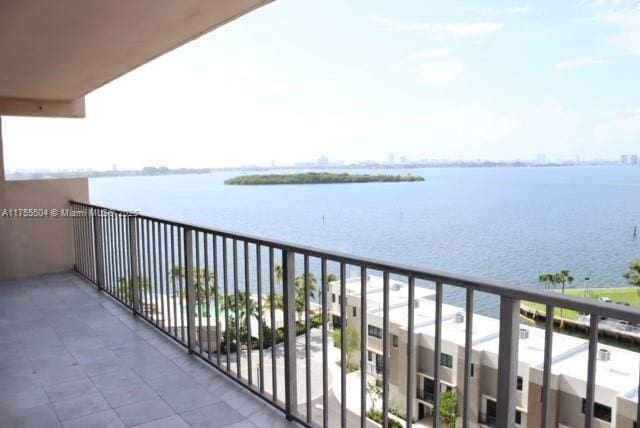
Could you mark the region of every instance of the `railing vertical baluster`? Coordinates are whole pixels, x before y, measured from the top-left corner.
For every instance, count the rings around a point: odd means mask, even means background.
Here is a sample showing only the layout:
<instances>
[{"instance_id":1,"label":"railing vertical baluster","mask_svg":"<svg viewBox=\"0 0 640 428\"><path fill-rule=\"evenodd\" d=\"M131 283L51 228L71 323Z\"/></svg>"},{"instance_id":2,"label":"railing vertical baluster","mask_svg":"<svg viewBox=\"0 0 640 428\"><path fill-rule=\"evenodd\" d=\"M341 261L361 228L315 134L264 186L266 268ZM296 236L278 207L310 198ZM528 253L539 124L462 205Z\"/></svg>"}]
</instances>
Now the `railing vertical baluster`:
<instances>
[{"instance_id":1,"label":"railing vertical baluster","mask_svg":"<svg viewBox=\"0 0 640 428\"><path fill-rule=\"evenodd\" d=\"M442 337L442 317L443 295L443 284L440 282L436 282L436 305L435 328L434 361L434 377L433 420L433 426L436 428L440 426L440 397L441 393L440 386L441 347Z\"/></svg>"},{"instance_id":2,"label":"railing vertical baluster","mask_svg":"<svg viewBox=\"0 0 640 428\"><path fill-rule=\"evenodd\" d=\"M239 288L238 272L237 239L232 239L232 256L233 276L234 298L234 307L235 309L234 322L236 337L236 375L239 379L241 376L241 342L240 331L239 308L238 286Z\"/></svg>"},{"instance_id":3,"label":"railing vertical baluster","mask_svg":"<svg viewBox=\"0 0 640 428\"><path fill-rule=\"evenodd\" d=\"M186 277L183 277L183 272L186 272L186 267L184 263L184 259L183 255L187 248L184 246L185 236L185 227L178 227L178 283L180 286L180 320L182 324L181 333L183 342L189 344L189 331L186 298L185 281ZM187 330L185 333L185 326Z\"/></svg>"},{"instance_id":4,"label":"railing vertical baluster","mask_svg":"<svg viewBox=\"0 0 640 428\"><path fill-rule=\"evenodd\" d=\"M151 249L153 257L152 260L153 288L153 294L155 301L154 305L155 321L156 326L160 325L159 309L159 285L157 276L158 264L157 265L158 257L158 249L157 233L158 223L157 221L153 221L151 226L152 230L152 244Z\"/></svg>"},{"instance_id":5,"label":"railing vertical baluster","mask_svg":"<svg viewBox=\"0 0 640 428\"><path fill-rule=\"evenodd\" d=\"M196 339L195 318L195 304L194 281L194 274L193 270L194 266L193 253L193 235L194 231L191 229L184 229L185 263L186 296L187 302L187 320L188 342L188 349L190 354L194 353Z\"/></svg>"},{"instance_id":6,"label":"railing vertical baluster","mask_svg":"<svg viewBox=\"0 0 640 428\"><path fill-rule=\"evenodd\" d=\"M346 314L346 303L347 299L346 288L346 264L343 262L340 263L340 315L341 319L340 350L341 375L340 379L341 391L341 413L341 427L344 428L347 426L347 411L346 402L347 398L346 387L346 375L348 362L346 358L347 329Z\"/></svg>"},{"instance_id":7,"label":"railing vertical baluster","mask_svg":"<svg viewBox=\"0 0 640 428\"><path fill-rule=\"evenodd\" d=\"M276 342L277 324L275 318L275 270L274 251L273 247L269 247L269 279L270 301L271 340L272 383L272 395L273 401L277 401L277 376L276 353Z\"/></svg>"},{"instance_id":8,"label":"railing vertical baluster","mask_svg":"<svg viewBox=\"0 0 640 428\"><path fill-rule=\"evenodd\" d=\"M110 254L109 254L111 269L111 282L112 294L118 298L122 300L121 291L118 284L117 277L116 250L116 244L114 228L114 215L112 211L108 218L108 226L110 239ZM125 289L126 291L126 284Z\"/></svg>"},{"instance_id":9,"label":"railing vertical baluster","mask_svg":"<svg viewBox=\"0 0 640 428\"><path fill-rule=\"evenodd\" d=\"M249 259L249 245L248 241L244 241L244 271L245 293L245 302L247 337L247 377L249 385L253 384L252 356L251 321L251 295L250 290Z\"/></svg>"},{"instance_id":10,"label":"railing vertical baluster","mask_svg":"<svg viewBox=\"0 0 640 428\"><path fill-rule=\"evenodd\" d=\"M171 335L171 326L173 322L171 314L170 297L170 288L169 271L170 273L168 244L169 240L168 231L168 227L167 223L163 223L163 236L164 258L164 269L161 271L165 287L164 288L163 309L163 313L166 313L167 318L167 322L165 324L166 329Z\"/></svg>"},{"instance_id":11,"label":"railing vertical baluster","mask_svg":"<svg viewBox=\"0 0 640 428\"><path fill-rule=\"evenodd\" d=\"M94 262L96 269L96 283L99 290L102 290L104 286L104 266L102 262L103 249L102 230L101 218L92 210L92 217L94 232Z\"/></svg>"},{"instance_id":12,"label":"railing vertical baluster","mask_svg":"<svg viewBox=\"0 0 640 428\"><path fill-rule=\"evenodd\" d=\"M155 286L153 282L152 265L152 257L151 253L152 249L151 239L151 220L147 219L145 223L146 235L145 234L146 265L145 277L147 293L143 307L144 316L154 324L157 325L156 320L153 319L153 314L151 306L153 305L153 290Z\"/></svg>"},{"instance_id":13,"label":"railing vertical baluster","mask_svg":"<svg viewBox=\"0 0 640 428\"><path fill-rule=\"evenodd\" d=\"M390 332L389 307L390 301L389 294L390 290L389 277L389 272L385 270L383 273L383 394L382 398L383 428L387 428L389 423L389 358L390 354L389 337Z\"/></svg>"},{"instance_id":14,"label":"railing vertical baluster","mask_svg":"<svg viewBox=\"0 0 640 428\"><path fill-rule=\"evenodd\" d=\"M585 417L584 428L591 428L593 425L594 407L595 395L595 381L596 373L597 355L599 319L598 315L591 313L590 318L589 345L588 346L588 366L586 390Z\"/></svg>"},{"instance_id":15,"label":"railing vertical baluster","mask_svg":"<svg viewBox=\"0 0 640 428\"><path fill-rule=\"evenodd\" d=\"M636 422L635 424L636 428L637 428L640 423L640 367L639 369L639 373L638 388L636 391Z\"/></svg>"},{"instance_id":16,"label":"railing vertical baluster","mask_svg":"<svg viewBox=\"0 0 640 428\"><path fill-rule=\"evenodd\" d=\"M220 292L218 288L218 243L218 239L216 235L213 235L213 266L214 274L213 272L214 288L214 299L215 321L216 349L216 362L219 367L220 365L220 329L219 306Z\"/></svg>"},{"instance_id":17,"label":"railing vertical baluster","mask_svg":"<svg viewBox=\"0 0 640 428\"><path fill-rule=\"evenodd\" d=\"M178 338L178 326L180 326L180 339L182 342L182 329L181 322L178 321L178 317L177 306L178 295L176 291L176 279L175 270L176 266L175 247L175 226L171 225L169 226L171 239L170 243L171 253L171 265L169 268L169 275L171 275L172 292L173 308L174 337Z\"/></svg>"},{"instance_id":18,"label":"railing vertical baluster","mask_svg":"<svg viewBox=\"0 0 640 428\"><path fill-rule=\"evenodd\" d=\"M200 258L200 231L194 231L195 239L195 282L194 286L195 292L195 305L197 317L197 326L198 352L202 354L203 339L202 316L202 311L203 301L201 293L202 293L202 280L200 272L201 271ZM204 281L206 285L206 279Z\"/></svg>"},{"instance_id":19,"label":"railing vertical baluster","mask_svg":"<svg viewBox=\"0 0 640 428\"><path fill-rule=\"evenodd\" d=\"M327 262L324 257L321 261L322 301L322 363L323 377L323 394L322 398L323 402L323 427L328 428L328 416L329 412L328 391L328 339L327 325L329 321L328 318L328 304L327 299L330 289L327 279Z\"/></svg>"},{"instance_id":20,"label":"railing vertical baluster","mask_svg":"<svg viewBox=\"0 0 640 428\"><path fill-rule=\"evenodd\" d=\"M209 234L203 232L204 250L204 277L203 281L205 289L205 304L206 328L207 357L210 361L211 358L211 351L212 339L210 318L211 320L211 299L210 282L209 259Z\"/></svg>"},{"instance_id":21,"label":"railing vertical baluster","mask_svg":"<svg viewBox=\"0 0 640 428\"><path fill-rule=\"evenodd\" d=\"M128 303L132 305L133 313L137 315L140 311L140 290L138 266L138 251L137 228L137 217L129 217L129 241L130 249L129 247L131 271L131 301Z\"/></svg>"},{"instance_id":22,"label":"railing vertical baluster","mask_svg":"<svg viewBox=\"0 0 640 428\"><path fill-rule=\"evenodd\" d=\"M500 328L498 362L497 418L497 422L498 426L510 427L515 425L517 368L518 356L519 330L519 318L520 300L504 296L501 296L500 303Z\"/></svg>"},{"instance_id":23,"label":"railing vertical baluster","mask_svg":"<svg viewBox=\"0 0 640 428\"><path fill-rule=\"evenodd\" d=\"M306 420L310 425L312 421L311 385L311 359L310 344L311 338L310 331L311 327L310 320L310 302L309 279L310 272L309 265L309 256L305 254L304 257L304 280L305 306L304 310L305 316L305 337L306 389Z\"/></svg>"},{"instance_id":24,"label":"railing vertical baluster","mask_svg":"<svg viewBox=\"0 0 640 428\"><path fill-rule=\"evenodd\" d=\"M118 244L118 278L123 281L126 287L128 283L127 280L127 275L125 274L124 265L125 254L124 253L124 231L122 225L124 221L122 214L118 214L117 221L117 233L116 237Z\"/></svg>"},{"instance_id":25,"label":"railing vertical baluster","mask_svg":"<svg viewBox=\"0 0 640 428\"><path fill-rule=\"evenodd\" d=\"M287 250L282 250L283 272L284 321L285 321L284 349L285 367L285 404L286 416L288 420L293 420L293 414L297 412L297 371L296 348L296 315L295 311L296 305L295 272L295 253Z\"/></svg>"},{"instance_id":26,"label":"railing vertical baluster","mask_svg":"<svg viewBox=\"0 0 640 428\"><path fill-rule=\"evenodd\" d=\"M223 298L224 299L223 304L225 315L225 345L226 367L227 372L231 371L230 362L230 349L231 347L229 327L229 306L230 300L228 288L228 263L227 238L223 236L222 238L223 250L223 275L224 279L223 286L224 293Z\"/></svg>"},{"instance_id":27,"label":"railing vertical baluster","mask_svg":"<svg viewBox=\"0 0 640 428\"><path fill-rule=\"evenodd\" d=\"M543 383L541 401L542 399L541 420L541 428L546 428L551 426L550 417L549 394L551 377L552 361L553 332L554 326L554 307L548 304L546 307L545 334L544 360L543 369Z\"/></svg>"},{"instance_id":28,"label":"railing vertical baluster","mask_svg":"<svg viewBox=\"0 0 640 428\"><path fill-rule=\"evenodd\" d=\"M413 399L415 395L414 383L416 370L415 369L415 352L414 323L415 301L415 277L408 277L408 302L407 355L407 390L406 415L407 427L411 427L413 424Z\"/></svg>"},{"instance_id":29,"label":"railing vertical baluster","mask_svg":"<svg viewBox=\"0 0 640 428\"><path fill-rule=\"evenodd\" d=\"M472 357L473 338L474 290L467 287L466 292L465 337L464 366L464 379L463 384L464 390L462 411L463 415L463 428L468 428L471 420L471 402L470 397L471 393L470 384Z\"/></svg>"},{"instance_id":30,"label":"railing vertical baluster","mask_svg":"<svg viewBox=\"0 0 640 428\"><path fill-rule=\"evenodd\" d=\"M122 218L120 214L116 214L114 218L114 238L116 253L117 278L116 282L121 282L126 281L123 274L123 265L122 261L123 257L122 244L122 233L121 222ZM124 288L126 289L127 282L124 282Z\"/></svg>"},{"instance_id":31,"label":"railing vertical baluster","mask_svg":"<svg viewBox=\"0 0 640 428\"><path fill-rule=\"evenodd\" d=\"M360 362L361 379L360 392L361 400L360 404L361 418L361 428L366 428L367 424L367 372L366 368L367 362L367 269L365 266L361 266L360 273L360 290L361 294L360 309Z\"/></svg>"},{"instance_id":32,"label":"railing vertical baluster","mask_svg":"<svg viewBox=\"0 0 640 428\"><path fill-rule=\"evenodd\" d=\"M262 279L261 245L256 242L256 281L257 289L258 309L259 319L258 317L259 341L259 384L260 392L264 394L264 358L263 353L264 339L263 334L264 330L263 313Z\"/></svg>"},{"instance_id":33,"label":"railing vertical baluster","mask_svg":"<svg viewBox=\"0 0 640 428\"><path fill-rule=\"evenodd\" d=\"M76 228L77 220L75 214L76 210L76 204L72 203L70 205L71 209L74 214L71 218L71 225L73 242L74 254L74 270L78 272L78 247L79 239Z\"/></svg>"}]
</instances>

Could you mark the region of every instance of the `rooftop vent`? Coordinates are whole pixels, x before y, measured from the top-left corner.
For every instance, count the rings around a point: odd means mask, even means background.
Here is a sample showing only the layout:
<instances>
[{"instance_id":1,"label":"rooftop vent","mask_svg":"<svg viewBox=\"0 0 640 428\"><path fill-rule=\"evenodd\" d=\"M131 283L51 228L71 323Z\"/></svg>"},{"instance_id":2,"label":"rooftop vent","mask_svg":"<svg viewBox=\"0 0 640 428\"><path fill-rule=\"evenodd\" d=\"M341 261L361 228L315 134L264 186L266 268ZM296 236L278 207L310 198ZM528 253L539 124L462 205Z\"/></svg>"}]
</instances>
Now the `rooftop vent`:
<instances>
[{"instance_id":1,"label":"rooftop vent","mask_svg":"<svg viewBox=\"0 0 640 428\"><path fill-rule=\"evenodd\" d=\"M420 306L420 300L415 300L414 305L415 308L419 308Z\"/></svg>"},{"instance_id":2,"label":"rooftop vent","mask_svg":"<svg viewBox=\"0 0 640 428\"><path fill-rule=\"evenodd\" d=\"M465 317L464 313L460 312L457 312L455 315L455 322L458 323L463 323L465 318Z\"/></svg>"},{"instance_id":3,"label":"rooftop vent","mask_svg":"<svg viewBox=\"0 0 640 428\"><path fill-rule=\"evenodd\" d=\"M401 285L398 283L393 283L391 287L393 291L399 291L401 289Z\"/></svg>"},{"instance_id":4,"label":"rooftop vent","mask_svg":"<svg viewBox=\"0 0 640 428\"><path fill-rule=\"evenodd\" d=\"M367 278L367 283L370 282L371 277L368 275Z\"/></svg>"},{"instance_id":5,"label":"rooftop vent","mask_svg":"<svg viewBox=\"0 0 640 428\"><path fill-rule=\"evenodd\" d=\"M526 328L520 328L519 331L519 337L524 340L528 339L530 334L528 329Z\"/></svg>"},{"instance_id":6,"label":"rooftop vent","mask_svg":"<svg viewBox=\"0 0 640 428\"><path fill-rule=\"evenodd\" d=\"M605 361L609 361L611 356L611 352L608 349L602 348L598 351L598 360Z\"/></svg>"}]
</instances>

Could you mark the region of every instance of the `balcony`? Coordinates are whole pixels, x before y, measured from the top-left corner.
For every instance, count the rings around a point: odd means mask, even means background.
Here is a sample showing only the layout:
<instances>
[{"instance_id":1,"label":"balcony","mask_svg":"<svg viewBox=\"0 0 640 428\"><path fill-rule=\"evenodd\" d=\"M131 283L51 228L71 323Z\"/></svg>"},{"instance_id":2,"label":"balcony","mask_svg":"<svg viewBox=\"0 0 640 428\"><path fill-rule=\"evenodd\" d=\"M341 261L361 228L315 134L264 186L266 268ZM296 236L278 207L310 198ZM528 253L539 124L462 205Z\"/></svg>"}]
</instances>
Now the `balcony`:
<instances>
[{"instance_id":1,"label":"balcony","mask_svg":"<svg viewBox=\"0 0 640 428\"><path fill-rule=\"evenodd\" d=\"M287 420L279 412L198 358L187 353L183 347L106 294L97 292L93 284L74 273L49 275L23 280L0 282L0 418L2 427L129 427L133 426L164 427L245 426L288 426Z\"/></svg>"},{"instance_id":2,"label":"balcony","mask_svg":"<svg viewBox=\"0 0 640 428\"><path fill-rule=\"evenodd\" d=\"M135 426L151 422L153 426L223 426L240 423L250 426L343 426L372 425L366 416L370 408L366 333L359 342L359 362L346 354L348 334L339 335L339 348L330 341L330 289L339 286L341 297L346 295L349 272L359 272L360 332L367 332L367 281L371 274L381 274L383 354L391 355L390 276L406 278L406 302L415 301L417 281L434 285L434 384L442 381L439 357L443 340L443 286L462 288L467 300L464 317L459 317L464 326L463 378L459 391L468 391L473 331L473 293L479 291L500 296L500 333L496 417L480 416L481 422L490 426L515 426L520 299L544 303L551 314L557 305L597 315L591 317L585 407L585 427L592 426L595 401L595 376L599 315L638 322L640 315L633 309L404 266L156 218L74 202L71 206L76 272L0 283L0 341L0 378L3 388L0 410L10 425L57 426ZM386 357L377 366L382 382L378 409L384 426L392 420L417 421L419 416L414 397L432 404L433 412L420 422L438 427L441 391L425 392L415 384L416 362L415 324L417 305L409 304L402 311L407 326L406 361L406 401L400 404L389 389L391 361ZM550 422L550 383L552 356L552 327L546 323L541 413ZM472 424L469 394L463 394L459 405L461 421ZM342 298L339 310L342 334L349 328L347 298ZM328 281L332 271L338 272L337 280ZM310 296L317 283L316 298Z\"/></svg>"}]
</instances>

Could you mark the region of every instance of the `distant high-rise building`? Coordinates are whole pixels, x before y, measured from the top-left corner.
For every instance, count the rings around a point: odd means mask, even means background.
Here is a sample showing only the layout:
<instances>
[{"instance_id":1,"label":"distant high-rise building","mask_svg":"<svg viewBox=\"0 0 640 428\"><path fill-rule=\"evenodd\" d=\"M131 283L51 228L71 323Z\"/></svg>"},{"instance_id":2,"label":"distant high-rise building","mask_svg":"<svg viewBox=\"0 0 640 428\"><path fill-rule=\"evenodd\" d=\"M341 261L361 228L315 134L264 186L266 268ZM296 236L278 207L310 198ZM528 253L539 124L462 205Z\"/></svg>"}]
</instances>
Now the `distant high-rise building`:
<instances>
[{"instance_id":1,"label":"distant high-rise building","mask_svg":"<svg viewBox=\"0 0 640 428\"><path fill-rule=\"evenodd\" d=\"M632 165L638 165L638 155L634 154L629 156L629 163Z\"/></svg>"},{"instance_id":2,"label":"distant high-rise building","mask_svg":"<svg viewBox=\"0 0 640 428\"><path fill-rule=\"evenodd\" d=\"M395 162L394 153L393 154L392 152L388 154L388 162L389 164L393 164Z\"/></svg>"},{"instance_id":3,"label":"distant high-rise building","mask_svg":"<svg viewBox=\"0 0 640 428\"><path fill-rule=\"evenodd\" d=\"M114 163L112 165L112 171L117 171L117 165L118 164Z\"/></svg>"},{"instance_id":4,"label":"distant high-rise building","mask_svg":"<svg viewBox=\"0 0 640 428\"><path fill-rule=\"evenodd\" d=\"M626 155L621 155L620 162L623 165L627 165L629 161L629 156L625 154Z\"/></svg>"},{"instance_id":5,"label":"distant high-rise building","mask_svg":"<svg viewBox=\"0 0 640 428\"><path fill-rule=\"evenodd\" d=\"M274 159L272 159L271 164L272 167L276 167L276 160Z\"/></svg>"},{"instance_id":6,"label":"distant high-rise building","mask_svg":"<svg viewBox=\"0 0 640 428\"><path fill-rule=\"evenodd\" d=\"M546 159L546 155L541 153L536 155L536 163L539 164L545 164L547 163Z\"/></svg>"},{"instance_id":7,"label":"distant high-rise building","mask_svg":"<svg viewBox=\"0 0 640 428\"><path fill-rule=\"evenodd\" d=\"M329 164L329 160L328 157L323 155L317 160L317 164L320 166L325 166Z\"/></svg>"},{"instance_id":8,"label":"distant high-rise building","mask_svg":"<svg viewBox=\"0 0 640 428\"><path fill-rule=\"evenodd\" d=\"M400 162L401 164L405 164L407 162L407 158L405 156L401 156L400 158Z\"/></svg>"}]
</instances>

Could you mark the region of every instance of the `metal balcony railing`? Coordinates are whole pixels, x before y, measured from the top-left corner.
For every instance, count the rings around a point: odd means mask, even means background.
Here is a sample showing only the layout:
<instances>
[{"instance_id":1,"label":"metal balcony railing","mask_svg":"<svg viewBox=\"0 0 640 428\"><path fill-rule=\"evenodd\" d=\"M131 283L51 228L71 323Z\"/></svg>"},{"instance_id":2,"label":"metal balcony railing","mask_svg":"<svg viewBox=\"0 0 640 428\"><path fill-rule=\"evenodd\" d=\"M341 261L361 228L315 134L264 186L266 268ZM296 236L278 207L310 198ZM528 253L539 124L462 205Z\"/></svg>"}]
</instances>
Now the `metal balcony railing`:
<instances>
[{"instance_id":1,"label":"metal balcony railing","mask_svg":"<svg viewBox=\"0 0 640 428\"><path fill-rule=\"evenodd\" d=\"M421 389L417 389L416 395L418 399L429 403L433 403L434 401L434 392Z\"/></svg>"},{"instance_id":2,"label":"metal balcony railing","mask_svg":"<svg viewBox=\"0 0 640 428\"><path fill-rule=\"evenodd\" d=\"M489 427L493 428L497 426L497 420L495 416L489 415L484 413L480 413L479 419L479 423L488 427Z\"/></svg>"},{"instance_id":3,"label":"metal balcony railing","mask_svg":"<svg viewBox=\"0 0 640 428\"><path fill-rule=\"evenodd\" d=\"M549 397L554 307L562 307L593 315L590 319L586 396L585 427L593 427L595 376L599 318L604 317L640 324L640 311L632 308L435 271L344 254L143 215L139 215L72 201L76 268L78 272L198 356L283 412L287 418L308 426L330 426L329 379L329 265L336 267L341 297L346 295L347 267L358 269L360 278L361 333L367 331L367 277L369 272L380 272L383 279L383 333L382 402L383 427L389 422L390 341L389 288L390 275L404 277L408 286L408 301L414 301L416 281L432 283L435 289L434 385L439 385L441 377L439 357L441 352L443 289L445 285L464 289L466 294L464 377L460 407L463 427L467 428L471 418L469 394L470 356L472 345L474 292L484 292L500 298L500 318L496 426L515 426L517 364L520 300L546 304L546 319L542 403L542 427L549 426ZM401 404L408 422L414 419L415 370L414 305L408 305L407 320L408 329L406 387L406 402ZM319 314L321 333L321 366L312 370L322 372L321 400L312 408L310 331L313 324L312 311ZM341 328L338 425L347 425L347 345L346 322ZM360 370L360 422L365 427L367 410L367 370ZM270 373L266 373L264 359L278 360L277 346L284 347L284 368L271 364ZM440 391L437 387L432 398L434 427L439 425ZM359 367L367 367L367 334L361 334ZM320 289L319 304L310 297L316 277ZM296 336L305 336L302 359L297 346ZM348 313L344 297L340 304L340 316L343 321ZM301 360L305 362L303 372L296 367ZM305 391L297 392L299 385L304 385ZM299 407L299 395L306 398Z\"/></svg>"}]
</instances>

